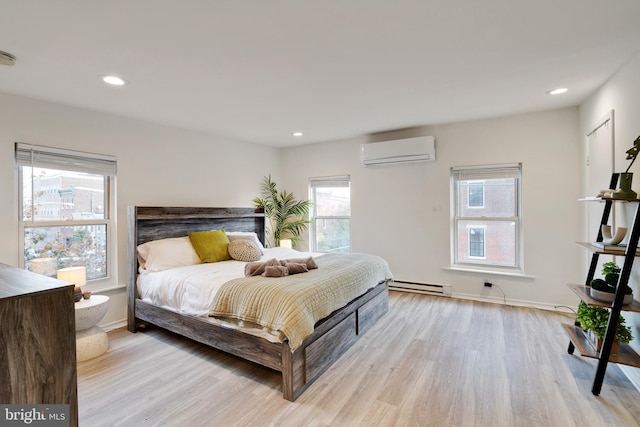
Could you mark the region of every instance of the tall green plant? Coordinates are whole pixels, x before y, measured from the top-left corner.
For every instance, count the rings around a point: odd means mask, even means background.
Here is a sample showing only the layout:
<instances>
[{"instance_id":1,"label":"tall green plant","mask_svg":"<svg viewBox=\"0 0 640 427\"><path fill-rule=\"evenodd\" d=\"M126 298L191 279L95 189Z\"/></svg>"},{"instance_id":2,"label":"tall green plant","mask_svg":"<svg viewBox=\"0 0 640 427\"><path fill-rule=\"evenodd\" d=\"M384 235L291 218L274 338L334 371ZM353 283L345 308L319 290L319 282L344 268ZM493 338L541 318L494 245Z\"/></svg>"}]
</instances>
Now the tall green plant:
<instances>
[{"instance_id":1,"label":"tall green plant","mask_svg":"<svg viewBox=\"0 0 640 427\"><path fill-rule=\"evenodd\" d=\"M276 183L271 180L271 175L265 177L261 185L261 197L253 198L254 207L264 209L265 215L269 220L267 227L267 236L268 246L273 247L279 246L281 238L290 238L293 244L300 241L299 235L306 231L310 222L308 218L309 210L312 203L308 200L296 200L293 194L286 191L278 191Z\"/></svg>"}]
</instances>

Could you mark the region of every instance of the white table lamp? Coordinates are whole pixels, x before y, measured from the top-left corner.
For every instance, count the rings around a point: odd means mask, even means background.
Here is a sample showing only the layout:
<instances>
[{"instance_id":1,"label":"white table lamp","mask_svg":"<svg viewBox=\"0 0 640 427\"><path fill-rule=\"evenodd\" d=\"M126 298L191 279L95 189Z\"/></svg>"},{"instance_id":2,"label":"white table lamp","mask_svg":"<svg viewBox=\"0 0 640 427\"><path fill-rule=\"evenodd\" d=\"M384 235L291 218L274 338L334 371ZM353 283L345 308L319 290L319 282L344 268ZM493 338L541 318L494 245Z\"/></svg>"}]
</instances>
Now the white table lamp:
<instances>
[{"instance_id":1,"label":"white table lamp","mask_svg":"<svg viewBox=\"0 0 640 427\"><path fill-rule=\"evenodd\" d=\"M77 286L82 286L86 284L86 268L83 266L79 267L70 267L57 270L57 279L73 284Z\"/></svg>"},{"instance_id":2,"label":"white table lamp","mask_svg":"<svg viewBox=\"0 0 640 427\"><path fill-rule=\"evenodd\" d=\"M74 294L74 299L77 303L82 297L82 291L80 287L86 284L86 269L83 265L78 267L70 267L57 270L57 277L58 279L75 285Z\"/></svg>"}]
</instances>

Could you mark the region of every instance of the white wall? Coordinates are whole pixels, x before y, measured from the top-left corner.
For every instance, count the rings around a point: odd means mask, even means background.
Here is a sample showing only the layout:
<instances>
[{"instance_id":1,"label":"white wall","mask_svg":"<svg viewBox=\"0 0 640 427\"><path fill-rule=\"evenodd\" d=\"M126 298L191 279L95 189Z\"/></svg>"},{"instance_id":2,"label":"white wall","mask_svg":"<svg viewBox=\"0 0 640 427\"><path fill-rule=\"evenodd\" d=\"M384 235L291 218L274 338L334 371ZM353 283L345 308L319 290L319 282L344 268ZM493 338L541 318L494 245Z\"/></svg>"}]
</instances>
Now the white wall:
<instances>
[{"instance_id":1,"label":"white wall","mask_svg":"<svg viewBox=\"0 0 640 427\"><path fill-rule=\"evenodd\" d=\"M429 134L436 138L436 162L375 169L364 168L359 161L359 145L364 139L344 140L284 149L282 156L284 187L299 197L306 196L308 177L350 174L352 178L352 233L353 251L370 252L384 257L389 263L396 279L452 285L454 295L481 299L488 298L503 299L498 289L489 290L483 286L484 279L489 279L503 291L508 302L544 306L569 305L575 307L578 301L565 284L582 282L583 273L575 267L580 264L582 252L574 242L580 238L580 208L577 202L580 189L580 144L577 107L544 112L422 128L386 135L389 139ZM509 163L523 162L523 180L525 273L535 278L494 276L483 273L463 273L442 269L450 265L450 167L455 166Z\"/></svg>"},{"instance_id":2,"label":"white wall","mask_svg":"<svg viewBox=\"0 0 640 427\"><path fill-rule=\"evenodd\" d=\"M624 172L628 165L625 151L631 147L634 141L640 134L640 54L638 54L594 94L580 106L580 130L585 131L611 110L614 110L614 116L615 152L614 157L615 171ZM624 312L623 316L631 327L635 338L630 345L640 353L640 314ZM630 285L633 289L636 300L640 299L640 263L638 258L634 265ZM640 193L640 159L634 163L631 170L634 174L634 183L632 187L636 192ZM640 389L640 369L624 367L625 372ZM586 151L586 138L583 138L583 152ZM615 261L621 266L623 262L619 259ZM632 216L626 225L631 226Z\"/></svg>"},{"instance_id":3,"label":"white wall","mask_svg":"<svg viewBox=\"0 0 640 427\"><path fill-rule=\"evenodd\" d=\"M219 206L250 207L252 199L258 195L262 177L270 173L277 179L280 167L278 150L264 146L222 139L198 133L0 93L0 221L0 262L18 267L18 238L17 176L14 164L14 141L117 156L118 167L117 182L117 228L118 270L112 284L124 286L127 281L127 230L126 211L128 205L195 206ZM124 289L106 292L111 298L109 311L102 323L106 324L126 319L126 293Z\"/></svg>"}]
</instances>

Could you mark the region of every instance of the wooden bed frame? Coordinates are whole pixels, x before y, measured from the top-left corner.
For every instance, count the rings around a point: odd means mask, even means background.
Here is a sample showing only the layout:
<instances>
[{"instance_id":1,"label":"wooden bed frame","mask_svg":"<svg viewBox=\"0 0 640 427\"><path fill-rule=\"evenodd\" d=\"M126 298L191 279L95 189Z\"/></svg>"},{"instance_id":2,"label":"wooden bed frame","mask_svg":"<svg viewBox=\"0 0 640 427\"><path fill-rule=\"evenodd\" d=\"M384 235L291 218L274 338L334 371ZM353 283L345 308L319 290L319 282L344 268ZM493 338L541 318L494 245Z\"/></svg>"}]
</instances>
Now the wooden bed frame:
<instances>
[{"instance_id":1,"label":"wooden bed frame","mask_svg":"<svg viewBox=\"0 0 640 427\"><path fill-rule=\"evenodd\" d=\"M283 380L283 398L293 402L316 379L334 363L360 336L374 325L388 310L388 282L382 282L316 324L312 335L306 338L300 347L292 353L287 341L278 344L236 329L225 328L216 324L208 317L184 315L140 301L136 286L136 280L138 272L137 246L148 241L165 238L186 236L188 231L223 229L227 231L255 231L263 243L265 235L265 217L263 212L248 208L156 207L129 206L128 210L129 248L128 319L128 330L135 333L141 324L150 323L215 348L281 372Z\"/></svg>"}]
</instances>

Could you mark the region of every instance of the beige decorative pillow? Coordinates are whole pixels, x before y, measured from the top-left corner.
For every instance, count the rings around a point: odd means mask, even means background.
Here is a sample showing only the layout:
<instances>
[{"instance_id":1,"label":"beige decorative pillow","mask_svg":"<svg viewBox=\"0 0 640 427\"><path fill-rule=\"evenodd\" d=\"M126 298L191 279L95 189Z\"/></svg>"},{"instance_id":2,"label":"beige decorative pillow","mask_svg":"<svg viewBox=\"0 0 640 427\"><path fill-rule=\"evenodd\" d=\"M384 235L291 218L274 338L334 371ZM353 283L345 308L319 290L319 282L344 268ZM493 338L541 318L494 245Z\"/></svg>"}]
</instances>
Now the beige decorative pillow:
<instances>
[{"instance_id":1,"label":"beige decorative pillow","mask_svg":"<svg viewBox=\"0 0 640 427\"><path fill-rule=\"evenodd\" d=\"M265 248L255 232L231 232L227 231L226 233L228 238L230 242L240 239L245 239L252 240L260 249L262 254Z\"/></svg>"},{"instance_id":2,"label":"beige decorative pillow","mask_svg":"<svg viewBox=\"0 0 640 427\"><path fill-rule=\"evenodd\" d=\"M229 255L235 260L246 262L251 262L260 260L262 253L260 249L256 243L251 240L245 239L237 239L239 240L234 240L229 243L228 248Z\"/></svg>"}]
</instances>

